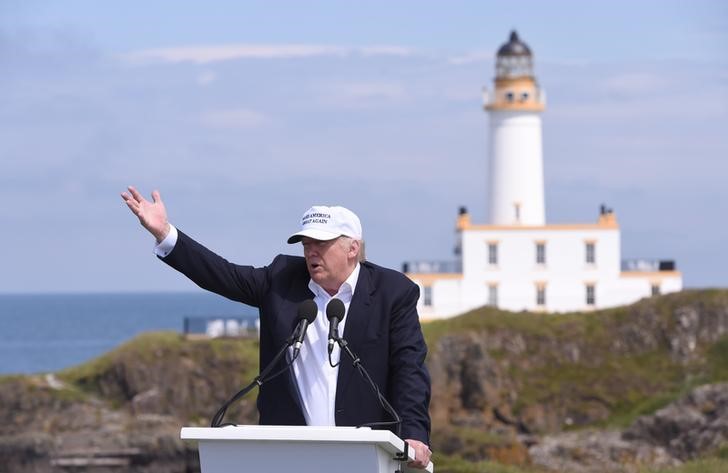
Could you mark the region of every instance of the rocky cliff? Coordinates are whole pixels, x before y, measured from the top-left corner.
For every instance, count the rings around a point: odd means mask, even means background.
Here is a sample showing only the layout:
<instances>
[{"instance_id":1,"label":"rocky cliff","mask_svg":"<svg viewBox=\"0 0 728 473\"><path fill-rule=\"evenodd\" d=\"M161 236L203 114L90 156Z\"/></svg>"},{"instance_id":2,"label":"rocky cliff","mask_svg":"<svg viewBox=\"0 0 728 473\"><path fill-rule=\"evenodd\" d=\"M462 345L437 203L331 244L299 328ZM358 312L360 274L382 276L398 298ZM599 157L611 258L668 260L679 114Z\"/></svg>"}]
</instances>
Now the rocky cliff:
<instances>
[{"instance_id":1,"label":"rocky cliff","mask_svg":"<svg viewBox=\"0 0 728 473\"><path fill-rule=\"evenodd\" d=\"M257 369L257 342L250 340L186 340L178 334L160 333L143 335L92 362L55 374L36 376L0 378L0 465L8 465L0 471L17 472L85 471L92 472L191 472L200 470L195 445L182 442L178 437L181 425L206 425L214 412L228 397L255 376ZM246 423L256 423L255 397L244 399L229 410L229 417Z\"/></svg>"},{"instance_id":2,"label":"rocky cliff","mask_svg":"<svg viewBox=\"0 0 728 473\"><path fill-rule=\"evenodd\" d=\"M568 471L574 467L549 460L546 453L559 451L568 457L569 442L583 451L597 452L593 445L612 445L615 450L603 458L622 457L618 463L603 462L592 471L607 471L615 465L668 465L699 456L727 440L721 429L706 429L704 435L711 438L695 443L690 453L679 453L674 448L663 451L651 447L666 447L642 435L620 433L642 414L649 414L686 394L696 386L728 380L728 291L686 291L682 293L647 299L630 306L590 313L554 314L510 313L484 308L452 320L430 323L425 329L430 347L429 367L436 382L431 411L436 428L434 435L436 445L443 452L475 461L489 459L508 463L541 465L559 471ZM657 423L656 431L667 425L679 431L686 423ZM584 458L579 471L588 471L586 463L600 464L598 460ZM602 428L607 437L595 436L594 427ZM728 422L728 412L721 411L718 418ZM728 385L719 384L714 388L724 393Z\"/></svg>"},{"instance_id":3,"label":"rocky cliff","mask_svg":"<svg viewBox=\"0 0 728 473\"><path fill-rule=\"evenodd\" d=\"M628 307L588 313L560 314L509 313L484 308L450 320L429 323L423 328L430 348L428 363L433 379L433 449L438 453L439 471L481 471L473 468L485 461L518 465L519 471L636 471L645 466L669 466L724 450L728 436L728 384L720 384L728 379L728 291L690 291L648 299ZM254 377L257 367L257 342L250 340L186 340L176 334L146 334L89 363L57 374L0 378L0 465L13 472L87 471L102 472L192 472L198 469L195 446L178 440L180 425L206 425L219 404ZM231 409L227 418L243 424L257 421L253 394Z\"/></svg>"}]
</instances>

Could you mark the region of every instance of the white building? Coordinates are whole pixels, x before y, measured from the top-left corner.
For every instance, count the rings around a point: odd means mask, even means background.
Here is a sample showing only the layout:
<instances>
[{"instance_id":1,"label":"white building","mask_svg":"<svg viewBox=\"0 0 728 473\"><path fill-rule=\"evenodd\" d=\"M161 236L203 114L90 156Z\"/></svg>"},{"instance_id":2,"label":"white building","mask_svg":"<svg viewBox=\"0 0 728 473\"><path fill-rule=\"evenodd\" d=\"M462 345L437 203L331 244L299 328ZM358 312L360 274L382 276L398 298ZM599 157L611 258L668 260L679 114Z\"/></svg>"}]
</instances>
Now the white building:
<instances>
[{"instance_id":1,"label":"white building","mask_svg":"<svg viewBox=\"0 0 728 473\"><path fill-rule=\"evenodd\" d=\"M539 87L533 73L532 53L513 31L509 41L500 48L497 55L494 91L484 91L485 109L490 117L489 138L489 222L484 225L474 225L463 207L457 220L457 260L448 263L423 261L405 263L404 272L421 287L418 309L422 319L449 317L486 304L515 311L525 310L557 312L590 310L628 304L646 296L682 290L682 277L672 261L642 260L621 260L620 231L614 211L602 206L596 223L572 224L547 224L545 220L541 118L545 106L545 94Z\"/></svg>"}]
</instances>

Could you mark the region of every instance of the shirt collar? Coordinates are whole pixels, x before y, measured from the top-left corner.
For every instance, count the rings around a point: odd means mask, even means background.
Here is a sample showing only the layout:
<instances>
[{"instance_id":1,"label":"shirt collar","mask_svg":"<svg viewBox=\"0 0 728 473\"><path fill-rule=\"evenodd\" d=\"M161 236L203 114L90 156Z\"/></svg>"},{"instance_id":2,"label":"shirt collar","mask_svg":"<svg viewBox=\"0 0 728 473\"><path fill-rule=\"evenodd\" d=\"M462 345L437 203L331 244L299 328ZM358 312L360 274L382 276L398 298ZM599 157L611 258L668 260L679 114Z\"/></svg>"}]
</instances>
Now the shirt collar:
<instances>
[{"instance_id":1,"label":"shirt collar","mask_svg":"<svg viewBox=\"0 0 728 473\"><path fill-rule=\"evenodd\" d=\"M360 264L358 262L350 275L338 289L336 296L341 295L351 300L353 296L358 280L360 272ZM308 286L311 291L317 296L323 297L325 300L333 297L318 284L311 279L310 278Z\"/></svg>"}]
</instances>

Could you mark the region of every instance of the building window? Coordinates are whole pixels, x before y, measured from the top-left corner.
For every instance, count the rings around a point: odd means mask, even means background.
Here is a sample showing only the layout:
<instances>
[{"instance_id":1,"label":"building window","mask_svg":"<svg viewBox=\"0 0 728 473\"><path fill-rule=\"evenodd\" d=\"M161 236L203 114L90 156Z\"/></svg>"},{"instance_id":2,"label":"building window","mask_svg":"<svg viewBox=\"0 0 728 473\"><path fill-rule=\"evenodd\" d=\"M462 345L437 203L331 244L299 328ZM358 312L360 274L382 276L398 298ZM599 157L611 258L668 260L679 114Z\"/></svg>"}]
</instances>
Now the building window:
<instances>
[{"instance_id":1,"label":"building window","mask_svg":"<svg viewBox=\"0 0 728 473\"><path fill-rule=\"evenodd\" d=\"M586 304L589 306L594 306L596 302L595 299L595 286L592 284L587 284L586 287Z\"/></svg>"},{"instance_id":2,"label":"building window","mask_svg":"<svg viewBox=\"0 0 728 473\"><path fill-rule=\"evenodd\" d=\"M514 93L512 92L507 92L505 95L507 101L509 102L513 102L514 100Z\"/></svg>"},{"instance_id":3,"label":"building window","mask_svg":"<svg viewBox=\"0 0 728 473\"><path fill-rule=\"evenodd\" d=\"M523 102L527 101L529 97L529 93L527 92L522 92L521 95L521 101Z\"/></svg>"},{"instance_id":4,"label":"building window","mask_svg":"<svg viewBox=\"0 0 728 473\"><path fill-rule=\"evenodd\" d=\"M432 305L432 286L424 286L424 301L423 299L424 306L431 307Z\"/></svg>"},{"instance_id":5,"label":"building window","mask_svg":"<svg viewBox=\"0 0 728 473\"><path fill-rule=\"evenodd\" d=\"M488 288L488 298L487 305L491 306L496 307L498 303L498 289L497 285L489 285Z\"/></svg>"},{"instance_id":6,"label":"building window","mask_svg":"<svg viewBox=\"0 0 728 473\"><path fill-rule=\"evenodd\" d=\"M593 242L587 242L585 248L586 263L589 264L595 264L596 262L595 251L595 243Z\"/></svg>"},{"instance_id":7,"label":"building window","mask_svg":"<svg viewBox=\"0 0 728 473\"><path fill-rule=\"evenodd\" d=\"M659 283L656 283L651 285L651 295L654 296L660 295L661 291L660 292L660 287Z\"/></svg>"},{"instance_id":8,"label":"building window","mask_svg":"<svg viewBox=\"0 0 728 473\"><path fill-rule=\"evenodd\" d=\"M537 242L536 245L536 264L542 265L546 264L546 246L544 242Z\"/></svg>"},{"instance_id":9,"label":"building window","mask_svg":"<svg viewBox=\"0 0 728 473\"><path fill-rule=\"evenodd\" d=\"M488 244L488 264L491 265L497 265L498 263L498 247L497 243L493 242L489 243Z\"/></svg>"},{"instance_id":10,"label":"building window","mask_svg":"<svg viewBox=\"0 0 728 473\"><path fill-rule=\"evenodd\" d=\"M514 203L515 221L516 223L520 223L521 219L521 204L519 203Z\"/></svg>"},{"instance_id":11,"label":"building window","mask_svg":"<svg viewBox=\"0 0 728 473\"><path fill-rule=\"evenodd\" d=\"M536 305L539 306L545 306L546 302L546 297L545 286L541 285L542 286L537 286L536 295Z\"/></svg>"}]
</instances>

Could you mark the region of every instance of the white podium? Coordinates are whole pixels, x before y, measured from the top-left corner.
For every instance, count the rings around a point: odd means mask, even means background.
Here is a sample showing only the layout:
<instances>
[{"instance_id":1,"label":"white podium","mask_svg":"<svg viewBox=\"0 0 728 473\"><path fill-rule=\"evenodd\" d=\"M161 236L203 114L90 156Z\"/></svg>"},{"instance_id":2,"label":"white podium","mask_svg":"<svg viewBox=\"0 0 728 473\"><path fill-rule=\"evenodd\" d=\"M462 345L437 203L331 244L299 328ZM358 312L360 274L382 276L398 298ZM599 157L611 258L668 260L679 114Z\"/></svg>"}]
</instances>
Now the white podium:
<instances>
[{"instance_id":1,"label":"white podium","mask_svg":"<svg viewBox=\"0 0 728 473\"><path fill-rule=\"evenodd\" d=\"M185 440L197 440L199 445L199 454L202 473L231 473L235 472L266 473L291 472L312 473L331 472L366 473L394 473L400 463L393 458L404 450L404 441L389 431L366 428L344 427L270 426L250 425L246 426L229 426L217 428L187 427L181 429L181 438ZM404 471L410 473L426 471L433 473L434 467L431 462L426 470L407 468L403 462ZM409 450L409 458L414 459L413 451Z\"/></svg>"}]
</instances>

